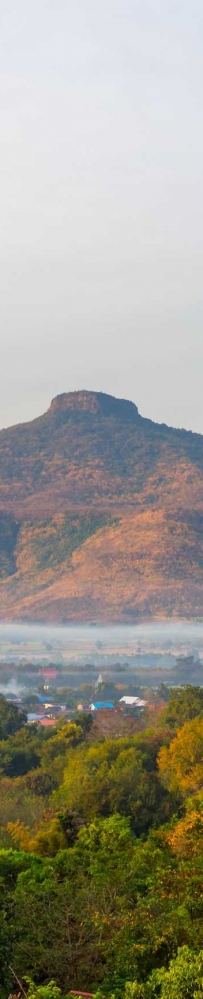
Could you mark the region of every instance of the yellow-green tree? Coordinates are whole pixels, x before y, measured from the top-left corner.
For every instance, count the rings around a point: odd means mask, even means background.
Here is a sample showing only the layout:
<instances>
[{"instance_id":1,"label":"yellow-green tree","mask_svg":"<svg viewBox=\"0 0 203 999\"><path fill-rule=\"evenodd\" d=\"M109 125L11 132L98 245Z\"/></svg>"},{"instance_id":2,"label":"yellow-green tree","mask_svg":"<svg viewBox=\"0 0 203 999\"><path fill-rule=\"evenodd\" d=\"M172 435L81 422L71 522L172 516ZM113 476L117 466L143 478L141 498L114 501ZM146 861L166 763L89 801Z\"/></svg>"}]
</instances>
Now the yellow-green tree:
<instances>
[{"instance_id":1,"label":"yellow-green tree","mask_svg":"<svg viewBox=\"0 0 203 999\"><path fill-rule=\"evenodd\" d=\"M203 785L203 719L198 717L187 723L177 732L169 747L162 747L158 755L158 763L161 779L166 787L171 791L184 797L201 789Z\"/></svg>"}]
</instances>

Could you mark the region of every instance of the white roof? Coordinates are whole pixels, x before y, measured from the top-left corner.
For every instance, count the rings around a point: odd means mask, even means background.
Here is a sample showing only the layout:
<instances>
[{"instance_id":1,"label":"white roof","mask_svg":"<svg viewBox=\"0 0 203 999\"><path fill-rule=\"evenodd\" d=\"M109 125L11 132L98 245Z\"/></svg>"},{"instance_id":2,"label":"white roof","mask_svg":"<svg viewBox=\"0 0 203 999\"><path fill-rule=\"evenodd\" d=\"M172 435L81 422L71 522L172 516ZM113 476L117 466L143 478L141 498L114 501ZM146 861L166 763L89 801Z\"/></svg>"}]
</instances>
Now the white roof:
<instances>
[{"instance_id":1,"label":"white roof","mask_svg":"<svg viewBox=\"0 0 203 999\"><path fill-rule=\"evenodd\" d=\"M147 704L146 700L142 700L138 697L133 696L129 696L125 695L120 699L120 703L124 702L125 704L131 706L143 707Z\"/></svg>"}]
</instances>

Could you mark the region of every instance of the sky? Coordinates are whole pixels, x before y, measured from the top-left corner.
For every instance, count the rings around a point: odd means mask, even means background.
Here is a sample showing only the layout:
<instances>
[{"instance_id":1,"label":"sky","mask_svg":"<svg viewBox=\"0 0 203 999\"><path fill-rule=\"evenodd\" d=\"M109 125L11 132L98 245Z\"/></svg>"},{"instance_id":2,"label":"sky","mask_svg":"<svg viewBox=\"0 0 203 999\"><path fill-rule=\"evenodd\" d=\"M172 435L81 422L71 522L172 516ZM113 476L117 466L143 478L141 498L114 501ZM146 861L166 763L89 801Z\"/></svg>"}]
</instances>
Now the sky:
<instances>
[{"instance_id":1,"label":"sky","mask_svg":"<svg viewBox=\"0 0 203 999\"><path fill-rule=\"evenodd\" d=\"M203 243L203 7L199 0L80 0L7 0L0 9L0 287L0 427L31 419L48 409L51 398L61 392L87 389L106 392L133 400L144 417L203 433L203 288L202 271Z\"/></svg>"}]
</instances>

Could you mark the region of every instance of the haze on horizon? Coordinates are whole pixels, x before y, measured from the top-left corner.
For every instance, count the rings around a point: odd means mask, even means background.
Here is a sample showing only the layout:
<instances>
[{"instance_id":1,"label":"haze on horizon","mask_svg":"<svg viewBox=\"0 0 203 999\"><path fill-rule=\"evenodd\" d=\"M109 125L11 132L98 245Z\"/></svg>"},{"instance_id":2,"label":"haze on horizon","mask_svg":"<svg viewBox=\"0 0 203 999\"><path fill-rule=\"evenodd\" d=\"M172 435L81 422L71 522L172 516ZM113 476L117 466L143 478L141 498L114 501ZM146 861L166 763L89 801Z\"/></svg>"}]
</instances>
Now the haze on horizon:
<instances>
[{"instance_id":1,"label":"haze on horizon","mask_svg":"<svg viewBox=\"0 0 203 999\"><path fill-rule=\"evenodd\" d=\"M82 651L85 655L91 649L98 652L105 653L105 649L114 650L125 649L125 654L130 648L133 653L148 647L165 648L178 650L182 648L183 652L191 650L191 647L203 650L203 622L199 620L169 619L136 622L129 624L116 623L111 624L84 622L70 622L66 624L47 622L30 622L0 621L0 658L6 654L6 646L10 644L16 646L29 646L33 650L35 645L44 646L49 657L51 650L49 643L55 648L68 650L71 656L73 650L78 653Z\"/></svg>"},{"instance_id":2,"label":"haze on horizon","mask_svg":"<svg viewBox=\"0 0 203 999\"><path fill-rule=\"evenodd\" d=\"M202 175L203 165L202 95L203 83L203 9L197 1L160 0L104 0L101 6L93 0L36 0L34 5L24 0L10 0L1 9L0 55L1 103L0 109L1 177L0 204L1 236L1 360L0 427L34 418L47 409L54 395L83 388L110 393L134 401L144 417L203 433L202 365L203 361L202 219L203 207Z\"/></svg>"}]
</instances>

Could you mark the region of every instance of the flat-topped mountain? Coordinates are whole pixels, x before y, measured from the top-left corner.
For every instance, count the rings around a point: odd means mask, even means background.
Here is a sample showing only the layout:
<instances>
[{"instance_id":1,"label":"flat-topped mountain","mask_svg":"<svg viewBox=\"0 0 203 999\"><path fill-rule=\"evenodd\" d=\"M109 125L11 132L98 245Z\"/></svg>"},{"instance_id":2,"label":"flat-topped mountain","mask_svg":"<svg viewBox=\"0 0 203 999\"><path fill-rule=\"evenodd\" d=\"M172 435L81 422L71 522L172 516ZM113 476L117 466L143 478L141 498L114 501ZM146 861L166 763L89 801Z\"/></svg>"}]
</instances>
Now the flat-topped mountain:
<instances>
[{"instance_id":1,"label":"flat-topped mountain","mask_svg":"<svg viewBox=\"0 0 203 999\"><path fill-rule=\"evenodd\" d=\"M130 419L134 421L138 416L138 410L135 404L127 400L119 399L104 393L97 393L84 390L80 392L63 393L57 396L52 400L50 408L48 412L54 413L59 412L70 414L70 411L79 412L94 413L106 417L114 416L123 420Z\"/></svg>"},{"instance_id":2,"label":"flat-topped mountain","mask_svg":"<svg viewBox=\"0 0 203 999\"><path fill-rule=\"evenodd\" d=\"M140 416L137 407L131 402L101 393L81 391L57 396L46 413L29 423L0 431L0 616L5 619L131 621L140 617L203 616L203 436L157 424Z\"/></svg>"}]
</instances>

